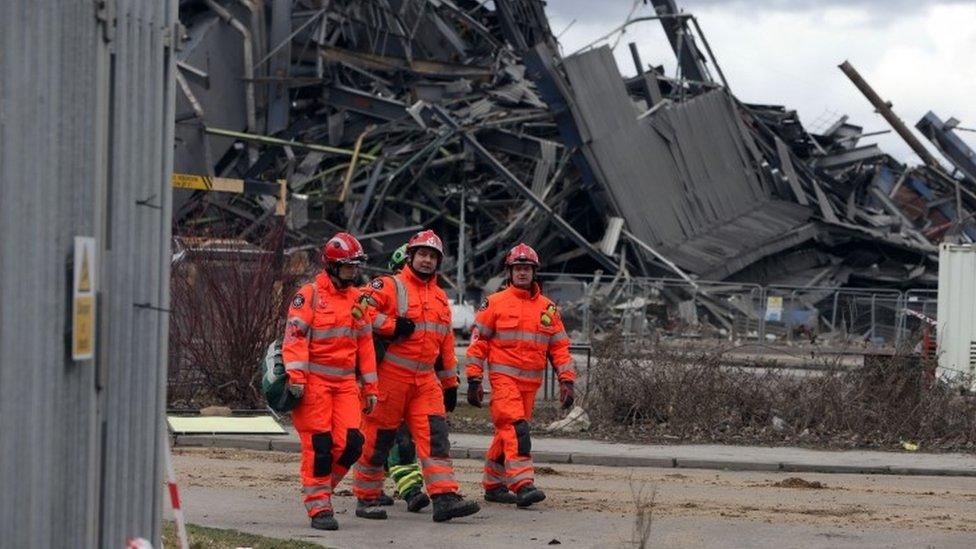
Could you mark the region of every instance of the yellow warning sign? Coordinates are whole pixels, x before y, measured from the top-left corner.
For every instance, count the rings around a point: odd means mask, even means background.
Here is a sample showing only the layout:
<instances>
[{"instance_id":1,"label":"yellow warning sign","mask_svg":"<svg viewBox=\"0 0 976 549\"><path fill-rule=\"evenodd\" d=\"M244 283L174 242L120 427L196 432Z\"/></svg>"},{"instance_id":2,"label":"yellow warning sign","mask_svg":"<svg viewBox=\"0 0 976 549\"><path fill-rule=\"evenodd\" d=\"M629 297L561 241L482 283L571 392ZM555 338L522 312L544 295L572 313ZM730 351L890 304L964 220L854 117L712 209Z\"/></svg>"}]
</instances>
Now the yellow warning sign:
<instances>
[{"instance_id":1,"label":"yellow warning sign","mask_svg":"<svg viewBox=\"0 0 976 549\"><path fill-rule=\"evenodd\" d=\"M89 267L87 254L82 255L81 271L79 279L78 292L92 292Z\"/></svg>"},{"instance_id":2,"label":"yellow warning sign","mask_svg":"<svg viewBox=\"0 0 976 549\"><path fill-rule=\"evenodd\" d=\"M94 357L94 296L88 295L75 297L72 330L72 355L74 360L82 360Z\"/></svg>"},{"instance_id":3,"label":"yellow warning sign","mask_svg":"<svg viewBox=\"0 0 976 549\"><path fill-rule=\"evenodd\" d=\"M94 358L95 337L95 294L97 278L96 267L96 240L91 237L75 237L73 263L75 267L72 292L72 359L77 361L90 359Z\"/></svg>"}]
</instances>

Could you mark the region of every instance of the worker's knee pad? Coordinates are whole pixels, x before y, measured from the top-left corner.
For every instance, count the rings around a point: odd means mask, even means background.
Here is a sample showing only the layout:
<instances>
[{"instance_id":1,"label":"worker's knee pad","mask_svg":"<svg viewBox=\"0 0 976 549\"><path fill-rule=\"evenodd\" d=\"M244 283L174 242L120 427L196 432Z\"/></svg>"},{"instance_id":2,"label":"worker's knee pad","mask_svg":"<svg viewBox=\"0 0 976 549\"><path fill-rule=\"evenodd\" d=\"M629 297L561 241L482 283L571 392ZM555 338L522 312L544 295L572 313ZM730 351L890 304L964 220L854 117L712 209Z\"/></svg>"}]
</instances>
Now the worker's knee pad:
<instances>
[{"instance_id":1,"label":"worker's knee pad","mask_svg":"<svg viewBox=\"0 0 976 549\"><path fill-rule=\"evenodd\" d=\"M332 463L332 451L333 441L331 432L326 432L322 433L316 433L311 436L311 440L314 454L313 467L313 477L326 477L331 475Z\"/></svg>"},{"instance_id":2,"label":"worker's knee pad","mask_svg":"<svg viewBox=\"0 0 976 549\"><path fill-rule=\"evenodd\" d=\"M395 429L384 430L382 429L377 431L377 437L372 456L370 456L370 464L375 467L383 466L395 441L396 433Z\"/></svg>"},{"instance_id":3,"label":"worker's knee pad","mask_svg":"<svg viewBox=\"0 0 976 549\"><path fill-rule=\"evenodd\" d=\"M525 419L514 422L514 426L517 442L517 454L527 456L531 454L531 443L529 425Z\"/></svg>"},{"instance_id":4,"label":"worker's knee pad","mask_svg":"<svg viewBox=\"0 0 976 549\"><path fill-rule=\"evenodd\" d=\"M402 464L413 462L416 458L416 450L413 439L409 430L406 425L402 425L398 430L396 436L396 444L398 456L398 462Z\"/></svg>"},{"instance_id":5,"label":"worker's knee pad","mask_svg":"<svg viewBox=\"0 0 976 549\"><path fill-rule=\"evenodd\" d=\"M349 468L357 461L361 454L364 441L365 441L363 434L357 429L351 428L347 430L346 445L338 460L338 464L345 468Z\"/></svg>"},{"instance_id":6,"label":"worker's knee pad","mask_svg":"<svg viewBox=\"0 0 976 549\"><path fill-rule=\"evenodd\" d=\"M430 433L430 453L432 457L449 457L450 445L448 437L448 429L445 416L430 415L428 417Z\"/></svg>"}]
</instances>

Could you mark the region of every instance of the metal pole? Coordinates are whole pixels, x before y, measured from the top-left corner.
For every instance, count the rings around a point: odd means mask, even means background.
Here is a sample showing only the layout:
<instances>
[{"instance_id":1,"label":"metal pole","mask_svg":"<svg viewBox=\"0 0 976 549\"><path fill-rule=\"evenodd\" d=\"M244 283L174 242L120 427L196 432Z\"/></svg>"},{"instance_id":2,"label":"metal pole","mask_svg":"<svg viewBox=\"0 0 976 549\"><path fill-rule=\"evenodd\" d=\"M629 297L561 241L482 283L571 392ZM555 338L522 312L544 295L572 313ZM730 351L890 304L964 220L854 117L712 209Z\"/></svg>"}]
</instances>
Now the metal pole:
<instances>
[{"instance_id":1,"label":"metal pole","mask_svg":"<svg viewBox=\"0 0 976 549\"><path fill-rule=\"evenodd\" d=\"M628 44L630 50L635 67L637 76L641 76L644 72L642 62L636 45L633 41Z\"/></svg>"},{"instance_id":2,"label":"metal pole","mask_svg":"<svg viewBox=\"0 0 976 549\"><path fill-rule=\"evenodd\" d=\"M353 156L355 151L346 149L310 143L306 143L276 138L244 132L239 132L212 127L206 127L204 131L208 134L233 138L246 141L251 141L268 145L275 145L285 147L292 147L346 156ZM377 155L365 153L360 153L359 158L364 160L373 161L377 159Z\"/></svg>"},{"instance_id":3,"label":"metal pole","mask_svg":"<svg viewBox=\"0 0 976 549\"><path fill-rule=\"evenodd\" d=\"M941 167L937 161L897 115L892 111L890 103L883 100L848 61L844 61L839 67L882 116L923 161L928 166L941 171Z\"/></svg>"},{"instance_id":4,"label":"metal pole","mask_svg":"<svg viewBox=\"0 0 976 549\"><path fill-rule=\"evenodd\" d=\"M465 240L466 218L466 206L465 208L466 189L462 188L460 200L460 220L458 234L457 276L456 274L457 290L457 302L459 305L464 303L464 293L465 287L464 274L465 254L464 256Z\"/></svg>"},{"instance_id":5,"label":"metal pole","mask_svg":"<svg viewBox=\"0 0 976 549\"><path fill-rule=\"evenodd\" d=\"M716 69L724 87L728 90L731 91L723 72L715 57L705 36L699 25L699 24L696 18L692 16L690 19L695 27L698 35L701 39L704 46Z\"/></svg>"},{"instance_id":6,"label":"metal pole","mask_svg":"<svg viewBox=\"0 0 976 549\"><path fill-rule=\"evenodd\" d=\"M837 310L839 303L839 290L835 291L831 321L831 328L832 332L836 332L836 326Z\"/></svg>"},{"instance_id":7,"label":"metal pole","mask_svg":"<svg viewBox=\"0 0 976 549\"><path fill-rule=\"evenodd\" d=\"M871 297L871 312L870 316L871 320L871 324L870 331L872 343L875 337L875 327L876 317L875 310L876 294L872 292Z\"/></svg>"}]
</instances>

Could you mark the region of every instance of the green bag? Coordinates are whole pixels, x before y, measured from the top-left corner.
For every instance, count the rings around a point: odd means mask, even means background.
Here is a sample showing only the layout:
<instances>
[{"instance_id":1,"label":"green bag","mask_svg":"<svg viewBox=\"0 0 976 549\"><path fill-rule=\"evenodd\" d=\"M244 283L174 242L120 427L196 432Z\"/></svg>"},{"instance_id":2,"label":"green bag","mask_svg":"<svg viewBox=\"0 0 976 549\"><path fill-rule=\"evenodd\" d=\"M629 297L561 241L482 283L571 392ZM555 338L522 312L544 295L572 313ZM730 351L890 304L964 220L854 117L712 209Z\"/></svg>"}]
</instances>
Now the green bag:
<instances>
[{"instance_id":1,"label":"green bag","mask_svg":"<svg viewBox=\"0 0 976 549\"><path fill-rule=\"evenodd\" d=\"M262 384L262 391L270 408L279 413L288 413L299 403L299 398L293 395L288 389L288 380L282 356L282 339L277 339L270 344L261 364Z\"/></svg>"}]
</instances>

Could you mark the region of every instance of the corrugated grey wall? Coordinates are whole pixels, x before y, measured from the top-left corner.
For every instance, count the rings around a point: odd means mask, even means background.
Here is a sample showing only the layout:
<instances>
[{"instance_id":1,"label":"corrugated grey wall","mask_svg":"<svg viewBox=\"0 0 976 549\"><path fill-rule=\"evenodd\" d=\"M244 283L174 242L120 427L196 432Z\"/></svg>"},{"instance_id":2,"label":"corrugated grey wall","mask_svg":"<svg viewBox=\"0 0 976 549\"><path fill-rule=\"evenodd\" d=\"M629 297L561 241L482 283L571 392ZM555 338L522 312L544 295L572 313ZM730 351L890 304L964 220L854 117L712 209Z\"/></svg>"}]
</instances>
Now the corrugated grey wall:
<instances>
[{"instance_id":1,"label":"corrugated grey wall","mask_svg":"<svg viewBox=\"0 0 976 549\"><path fill-rule=\"evenodd\" d=\"M167 318L155 309L168 307L168 262L173 113L172 52L168 45L176 17L176 0L119 0L105 2L108 25L98 19L98 1L6 0L0 3L0 533L0 547L121 546L129 536L157 537L161 512L160 449L165 380ZM70 327L70 262L74 235L98 238L98 343L96 360L71 362L68 335Z\"/></svg>"}]
</instances>

